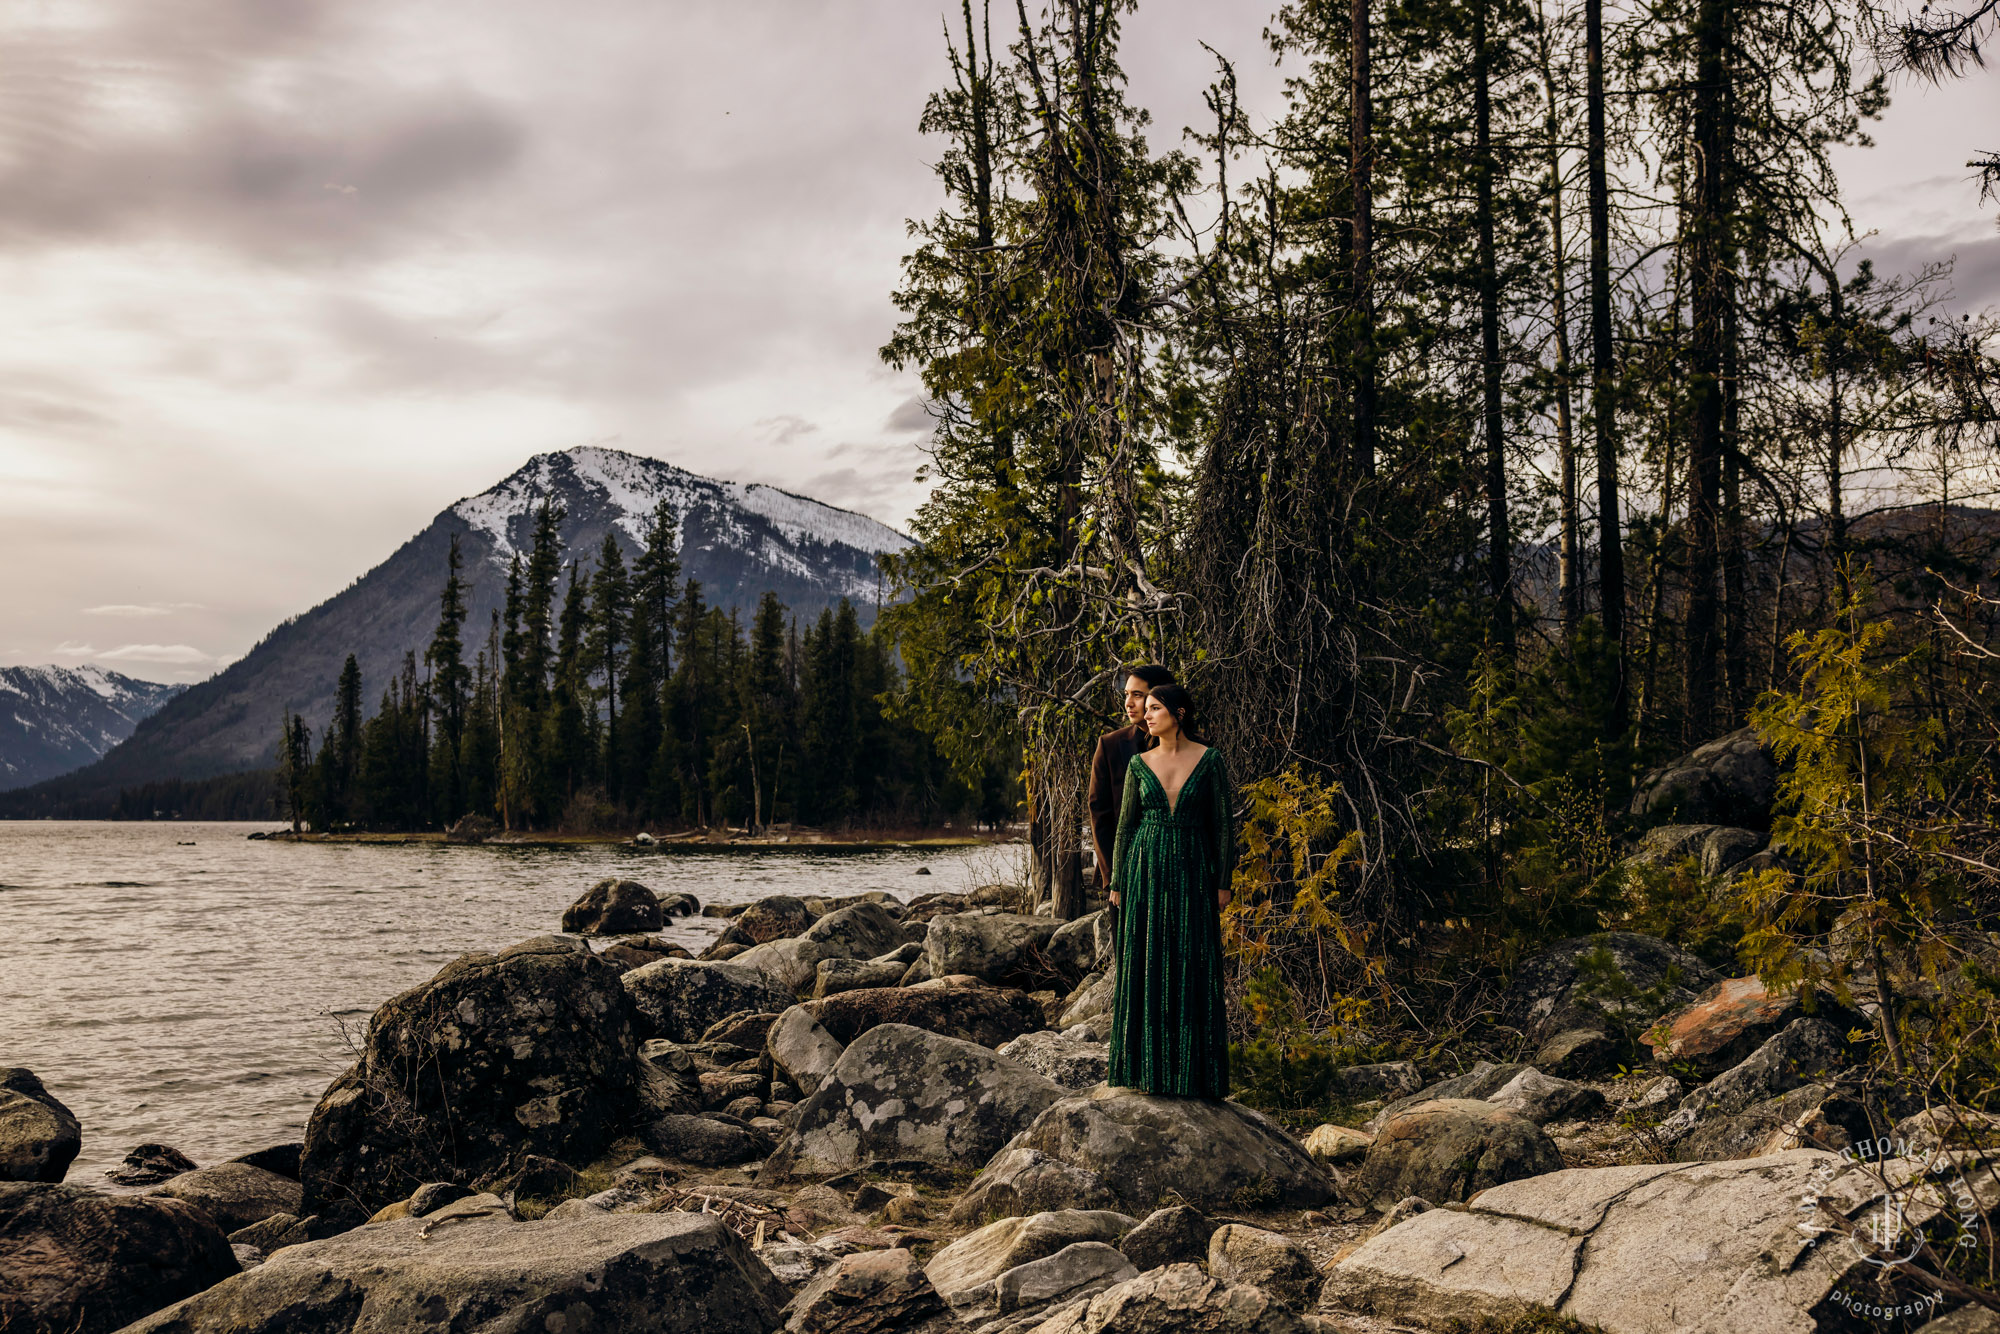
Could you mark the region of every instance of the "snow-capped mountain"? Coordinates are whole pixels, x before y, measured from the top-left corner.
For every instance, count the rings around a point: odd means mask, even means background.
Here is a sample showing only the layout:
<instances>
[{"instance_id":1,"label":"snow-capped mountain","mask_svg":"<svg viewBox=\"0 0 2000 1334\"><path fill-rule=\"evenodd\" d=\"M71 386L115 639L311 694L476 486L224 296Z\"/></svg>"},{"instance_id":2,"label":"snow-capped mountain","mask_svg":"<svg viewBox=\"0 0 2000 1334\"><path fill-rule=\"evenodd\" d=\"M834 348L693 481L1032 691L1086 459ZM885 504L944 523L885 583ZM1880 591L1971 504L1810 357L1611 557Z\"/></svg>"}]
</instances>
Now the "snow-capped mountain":
<instances>
[{"instance_id":1,"label":"snow-capped mountain","mask_svg":"<svg viewBox=\"0 0 2000 1334\"><path fill-rule=\"evenodd\" d=\"M467 658L485 644L492 615L502 607L508 563L530 544L536 512L550 498L562 506L565 558L590 573L606 533L614 533L631 561L660 499L673 502L684 578L699 580L709 605L749 610L769 589L802 619L847 598L871 622L881 593L876 557L911 546L910 539L873 519L767 486L712 480L651 458L594 447L537 455L495 487L447 507L418 535L335 597L281 624L241 660L179 696L97 763L61 782L63 794L103 791L169 778L194 779L271 765L281 717L296 710L318 736L331 713L335 681L348 652L360 661L369 711L407 654L422 651L434 629L451 537L459 537L468 589Z\"/></svg>"},{"instance_id":2,"label":"snow-capped mountain","mask_svg":"<svg viewBox=\"0 0 2000 1334\"><path fill-rule=\"evenodd\" d=\"M139 722L157 711L185 687L138 680L91 665L73 669L50 666L0 668L0 790L22 787L87 765L132 734Z\"/></svg>"}]
</instances>

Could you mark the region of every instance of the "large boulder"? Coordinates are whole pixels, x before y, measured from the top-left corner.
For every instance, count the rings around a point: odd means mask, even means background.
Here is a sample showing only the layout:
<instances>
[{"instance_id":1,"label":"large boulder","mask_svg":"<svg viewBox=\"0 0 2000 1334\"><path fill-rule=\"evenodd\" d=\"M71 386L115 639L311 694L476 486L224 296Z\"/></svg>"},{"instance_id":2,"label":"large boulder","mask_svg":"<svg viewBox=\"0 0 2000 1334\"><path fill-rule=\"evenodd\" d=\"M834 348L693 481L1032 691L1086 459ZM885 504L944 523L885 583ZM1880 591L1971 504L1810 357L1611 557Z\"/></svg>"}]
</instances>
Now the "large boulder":
<instances>
[{"instance_id":1,"label":"large boulder","mask_svg":"<svg viewBox=\"0 0 2000 1334\"><path fill-rule=\"evenodd\" d=\"M1664 1020L1646 1036L1656 1060L1688 1063L1705 1078L1716 1076L1746 1060L1769 1039L1807 1013L1807 996L1794 987L1771 992L1757 976L1724 979L1709 987L1684 1008ZM1865 1026L1867 1021L1822 992L1812 996L1813 1012L1839 1030Z\"/></svg>"},{"instance_id":2,"label":"large boulder","mask_svg":"<svg viewBox=\"0 0 2000 1334\"><path fill-rule=\"evenodd\" d=\"M1736 1113L1704 1120L1672 1145L1672 1158L1682 1162L1717 1161L1752 1158L1799 1148L1817 1148L1837 1152L1874 1139L1874 1130L1864 1104L1831 1085L1812 1082L1751 1104Z\"/></svg>"},{"instance_id":3,"label":"large boulder","mask_svg":"<svg viewBox=\"0 0 2000 1334\"><path fill-rule=\"evenodd\" d=\"M788 993L787 999L810 988L815 983L819 962L831 958L874 959L904 944L904 929L893 913L877 902L858 902L826 913L800 936L759 944L733 957L731 963L763 972L775 986Z\"/></svg>"},{"instance_id":4,"label":"large boulder","mask_svg":"<svg viewBox=\"0 0 2000 1334\"><path fill-rule=\"evenodd\" d=\"M938 1251L924 1268L930 1282L947 1304L960 1312L995 1306L994 1280L1016 1267L1054 1255L1079 1241L1116 1245L1135 1226L1132 1217L1111 1210L1062 1210L1003 1218L965 1235Z\"/></svg>"},{"instance_id":5,"label":"large boulder","mask_svg":"<svg viewBox=\"0 0 2000 1334\"><path fill-rule=\"evenodd\" d=\"M801 1290L788 1307L784 1334L894 1334L911 1328L942 1312L944 1306L915 1257L908 1249L867 1250L844 1257Z\"/></svg>"},{"instance_id":6,"label":"large boulder","mask_svg":"<svg viewBox=\"0 0 2000 1334\"><path fill-rule=\"evenodd\" d=\"M1308 1324L1278 1297L1252 1285L1217 1281L1192 1264L1178 1264L1147 1272L1101 1292L1086 1302L1067 1305L1033 1328L1032 1334L1303 1334L1325 1326Z\"/></svg>"},{"instance_id":7,"label":"large boulder","mask_svg":"<svg viewBox=\"0 0 2000 1334\"><path fill-rule=\"evenodd\" d=\"M1508 1321L1541 1306L1613 1334L1806 1334L1849 1326L1833 1308L1843 1287L1872 1293L1874 1271L1835 1234L1820 1240L1802 1226L1801 1201L1826 1201L1851 1218L1880 1203L1881 1191L1870 1166L1849 1166L1824 1151L1799 1150L1746 1161L1569 1169L1492 1187L1461 1210L1423 1211L1366 1241L1335 1268L1322 1297L1344 1308L1432 1328L1491 1318Z\"/></svg>"},{"instance_id":8,"label":"large boulder","mask_svg":"<svg viewBox=\"0 0 2000 1334\"><path fill-rule=\"evenodd\" d=\"M1845 1035L1820 1018L1804 1017L1794 1020L1740 1063L1686 1096L1674 1114L1659 1126L1657 1133L1669 1143L1687 1136L1702 1122L1734 1116L1756 1104L1814 1082L1840 1069L1847 1061Z\"/></svg>"},{"instance_id":9,"label":"large boulder","mask_svg":"<svg viewBox=\"0 0 2000 1334\"><path fill-rule=\"evenodd\" d=\"M1707 743L1645 774L1636 785L1629 805L1630 814L1649 823L1721 824L1753 829L1768 829L1777 789L1778 769L1775 759L1752 728L1746 727Z\"/></svg>"},{"instance_id":10,"label":"large boulder","mask_svg":"<svg viewBox=\"0 0 2000 1334\"><path fill-rule=\"evenodd\" d=\"M594 1158L635 1109L636 1037L620 975L573 941L544 937L492 954L462 955L429 981L390 1000L371 1019L358 1063L327 1091L309 1119L301 1163L305 1215L342 1200L369 1212L400 1199L427 1181L477 1181L525 1151L579 1164Z\"/></svg>"},{"instance_id":11,"label":"large boulder","mask_svg":"<svg viewBox=\"0 0 2000 1334\"><path fill-rule=\"evenodd\" d=\"M1711 970L1694 957L1656 938L1628 932L1608 932L1565 940L1529 956L1517 966L1499 1006L1502 1020L1523 1032L1531 1042L1540 1043L1562 1032L1581 1029L1637 1031L1669 1012L1692 1002L1700 990L1715 978Z\"/></svg>"},{"instance_id":12,"label":"large boulder","mask_svg":"<svg viewBox=\"0 0 2000 1334\"><path fill-rule=\"evenodd\" d=\"M634 1006L662 1038L679 1043L696 1042L715 1023L739 1012L779 1012L791 1004L794 996L772 983L763 972L734 962L664 959L624 973L621 981Z\"/></svg>"},{"instance_id":13,"label":"large boulder","mask_svg":"<svg viewBox=\"0 0 2000 1334\"><path fill-rule=\"evenodd\" d=\"M651 1039L642 1045L635 1067L635 1100L638 1111L643 1115L654 1116L700 1111L703 1099L703 1090L699 1078L701 1071L688 1051L680 1045L663 1039Z\"/></svg>"},{"instance_id":14,"label":"large boulder","mask_svg":"<svg viewBox=\"0 0 2000 1334\"><path fill-rule=\"evenodd\" d=\"M761 944L802 935L814 924L815 917L804 901L791 895L770 895L753 903L734 919L733 929L746 937L749 944Z\"/></svg>"},{"instance_id":15,"label":"large boulder","mask_svg":"<svg viewBox=\"0 0 2000 1334\"><path fill-rule=\"evenodd\" d=\"M81 1148L81 1125L75 1115L42 1085L41 1081L28 1069L17 1067L0 1068L0 1181L60 1182Z\"/></svg>"},{"instance_id":16,"label":"large boulder","mask_svg":"<svg viewBox=\"0 0 2000 1334\"><path fill-rule=\"evenodd\" d=\"M1202 1263L1206 1261L1210 1240L1218 1226L1199 1211L1185 1205L1172 1205L1154 1211L1133 1228L1118 1244L1140 1270L1149 1270L1176 1263Z\"/></svg>"},{"instance_id":17,"label":"large boulder","mask_svg":"<svg viewBox=\"0 0 2000 1334\"><path fill-rule=\"evenodd\" d=\"M1416 1093L1390 1101L1375 1114L1364 1127L1370 1134L1378 1133L1382 1126L1410 1108L1426 1103L1455 1099L1485 1100L1501 1090L1524 1072L1534 1068L1524 1063L1494 1063L1482 1060L1461 1074L1430 1084Z\"/></svg>"},{"instance_id":18,"label":"large boulder","mask_svg":"<svg viewBox=\"0 0 2000 1334\"><path fill-rule=\"evenodd\" d=\"M100 1194L53 1183L0 1182L0 1328L11 1334L99 1334L116 1329L237 1273L240 1266L223 1232L207 1214L183 1201Z\"/></svg>"},{"instance_id":19,"label":"large boulder","mask_svg":"<svg viewBox=\"0 0 2000 1334\"><path fill-rule=\"evenodd\" d=\"M353 1334L416 1329L489 1332L646 1330L660 1334L768 1334L778 1323L786 1292L747 1245L714 1216L688 1212L612 1214L589 1210L531 1223L516 1223L486 1195L445 1207L429 1216L376 1224L318 1242L286 1247L264 1263L134 1326L130 1334Z\"/></svg>"},{"instance_id":20,"label":"large boulder","mask_svg":"<svg viewBox=\"0 0 2000 1334\"><path fill-rule=\"evenodd\" d=\"M1170 1191L1195 1208L1251 1207L1302 1208L1320 1205L1334 1194L1333 1178L1269 1117L1233 1102L1159 1096L1106 1084L1055 1102L1007 1146L1010 1154L1029 1150L1093 1176L1112 1192L1121 1209L1136 1214L1152 1211ZM991 1163L966 1193L968 1202L988 1194L982 1188L1003 1164Z\"/></svg>"},{"instance_id":21,"label":"large boulder","mask_svg":"<svg viewBox=\"0 0 2000 1334\"><path fill-rule=\"evenodd\" d=\"M1334 1074L1334 1083L1340 1095L1352 1102L1393 1099L1411 1095L1421 1090L1423 1081L1415 1065L1410 1060L1344 1066Z\"/></svg>"},{"instance_id":22,"label":"large boulder","mask_svg":"<svg viewBox=\"0 0 2000 1334\"><path fill-rule=\"evenodd\" d=\"M805 1007L834 1039L846 1045L880 1024L900 1024L994 1049L1046 1024L1038 1006L1023 992L976 985L943 985L936 981L914 987L867 988L844 992L807 1003Z\"/></svg>"},{"instance_id":23,"label":"large boulder","mask_svg":"<svg viewBox=\"0 0 2000 1334\"><path fill-rule=\"evenodd\" d=\"M983 1167L973 1186L954 1205L949 1219L957 1225L973 1224L991 1218L1054 1211L1111 1209L1119 1203L1118 1197L1096 1172L1057 1160L1036 1149L1004 1148Z\"/></svg>"},{"instance_id":24,"label":"large boulder","mask_svg":"<svg viewBox=\"0 0 2000 1334\"><path fill-rule=\"evenodd\" d=\"M1049 938L1044 954L1068 986L1074 986L1089 974L1102 971L1115 959L1117 945L1110 910L1101 909L1059 925Z\"/></svg>"},{"instance_id":25,"label":"large boulder","mask_svg":"<svg viewBox=\"0 0 2000 1334\"><path fill-rule=\"evenodd\" d=\"M1296 1309L1310 1309L1320 1283L1318 1271L1309 1253L1298 1243L1284 1235L1240 1223L1230 1223L1219 1228L1211 1235L1206 1262L1211 1278L1224 1283L1247 1284L1268 1291Z\"/></svg>"},{"instance_id":26,"label":"large boulder","mask_svg":"<svg viewBox=\"0 0 2000 1334\"><path fill-rule=\"evenodd\" d=\"M229 1162L185 1173L151 1189L147 1194L182 1200L207 1212L226 1232L233 1232L277 1214L300 1214L302 1203L302 1185L297 1181L245 1163Z\"/></svg>"},{"instance_id":27,"label":"large boulder","mask_svg":"<svg viewBox=\"0 0 2000 1334\"><path fill-rule=\"evenodd\" d=\"M998 1048L999 1054L1027 1065L1069 1089L1080 1090L1105 1082L1108 1075L1109 1045L1046 1030L1025 1034Z\"/></svg>"},{"instance_id":28,"label":"large boulder","mask_svg":"<svg viewBox=\"0 0 2000 1334\"><path fill-rule=\"evenodd\" d=\"M1703 877L1714 878L1730 872L1766 850L1770 841L1768 833L1728 825L1689 824L1659 826L1644 832L1625 861L1627 865L1668 868L1688 860L1695 860Z\"/></svg>"},{"instance_id":29,"label":"large boulder","mask_svg":"<svg viewBox=\"0 0 2000 1334\"><path fill-rule=\"evenodd\" d=\"M1484 1100L1490 1104L1514 1112L1539 1126L1556 1122L1590 1117L1602 1111L1607 1103L1602 1093L1595 1089L1563 1079L1554 1078L1532 1067L1518 1074L1505 1085Z\"/></svg>"},{"instance_id":30,"label":"large boulder","mask_svg":"<svg viewBox=\"0 0 2000 1334\"><path fill-rule=\"evenodd\" d=\"M898 986L912 961L899 959L893 953L878 960L859 960L843 958L826 958L818 961L812 993L815 999L858 989L893 987Z\"/></svg>"},{"instance_id":31,"label":"large boulder","mask_svg":"<svg viewBox=\"0 0 2000 1334\"><path fill-rule=\"evenodd\" d=\"M1038 985L1063 976L1047 955L1047 947L1060 924L1051 918L1009 913L969 912L932 919L925 942L925 956L931 978L963 974L996 983Z\"/></svg>"},{"instance_id":32,"label":"large boulder","mask_svg":"<svg viewBox=\"0 0 2000 1334\"><path fill-rule=\"evenodd\" d=\"M832 1037L807 1006L795 1005L785 1010L766 1033L766 1050L775 1069L805 1095L811 1096L833 1070L844 1050L844 1044Z\"/></svg>"},{"instance_id":33,"label":"large boulder","mask_svg":"<svg viewBox=\"0 0 2000 1334\"><path fill-rule=\"evenodd\" d=\"M1412 1194L1436 1203L1462 1200L1501 1183L1560 1170L1564 1166L1556 1146L1533 1121L1490 1103L1465 1099L1448 1099L1415 1105L1382 1124L1351 1184L1352 1196L1382 1210Z\"/></svg>"},{"instance_id":34,"label":"large boulder","mask_svg":"<svg viewBox=\"0 0 2000 1334\"><path fill-rule=\"evenodd\" d=\"M1140 1275L1138 1270L1122 1252L1104 1242L1086 1241L1071 1244L1055 1254L1014 1267L994 1280L995 1309L1002 1315L1031 1312L1039 1314L1060 1303L1069 1303Z\"/></svg>"},{"instance_id":35,"label":"large boulder","mask_svg":"<svg viewBox=\"0 0 2000 1334\"><path fill-rule=\"evenodd\" d=\"M771 1150L770 1140L762 1131L727 1116L675 1114L662 1117L648 1124L642 1131L642 1137L650 1150L667 1157L704 1168L747 1162L765 1157Z\"/></svg>"},{"instance_id":36,"label":"large boulder","mask_svg":"<svg viewBox=\"0 0 2000 1334\"><path fill-rule=\"evenodd\" d=\"M648 887L637 881L613 877L600 880L564 912L561 925L564 932L589 936L615 936L657 931L665 924L661 901Z\"/></svg>"},{"instance_id":37,"label":"large boulder","mask_svg":"<svg viewBox=\"0 0 2000 1334\"><path fill-rule=\"evenodd\" d=\"M819 1089L798 1110L794 1127L765 1166L762 1179L834 1175L874 1161L917 1160L949 1168L988 1160L1012 1137L1065 1092L1051 1080L979 1046L897 1023L873 1027L847 1047Z\"/></svg>"}]
</instances>

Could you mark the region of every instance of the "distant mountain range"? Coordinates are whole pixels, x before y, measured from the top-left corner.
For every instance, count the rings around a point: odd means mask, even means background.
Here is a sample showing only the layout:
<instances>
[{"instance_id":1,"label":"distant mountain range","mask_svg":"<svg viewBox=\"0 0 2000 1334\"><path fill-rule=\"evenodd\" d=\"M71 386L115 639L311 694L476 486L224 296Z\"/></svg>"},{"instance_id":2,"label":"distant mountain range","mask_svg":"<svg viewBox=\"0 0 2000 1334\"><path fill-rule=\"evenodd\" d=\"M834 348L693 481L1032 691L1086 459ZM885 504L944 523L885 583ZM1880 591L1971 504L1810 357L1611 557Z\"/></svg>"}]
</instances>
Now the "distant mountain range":
<instances>
[{"instance_id":1,"label":"distant mountain range","mask_svg":"<svg viewBox=\"0 0 2000 1334\"><path fill-rule=\"evenodd\" d=\"M337 677L346 654L355 653L363 674L366 706L370 709L408 651L422 651L435 625L450 539L459 537L468 585L467 657L484 642L490 615L502 606L508 562L530 545L535 515L546 498L562 505L565 557L592 569L606 532L615 533L630 562L659 500L670 500L678 517L683 577L699 580L711 606L749 608L769 589L801 618L848 598L872 622L881 588L876 557L911 546L910 538L872 519L771 487L711 480L650 458L594 446L536 456L493 488L446 508L421 532L337 596L279 625L240 661L179 694L93 765L3 803L0 813L20 816L82 797L169 779L196 779L272 765L280 720L288 710L302 714L317 734L331 714Z\"/></svg>"},{"instance_id":2,"label":"distant mountain range","mask_svg":"<svg viewBox=\"0 0 2000 1334\"><path fill-rule=\"evenodd\" d=\"M92 666L70 669L52 666L0 668L0 791L23 787L79 768L95 760L132 734L136 726L184 690L184 686L147 682Z\"/></svg>"}]
</instances>

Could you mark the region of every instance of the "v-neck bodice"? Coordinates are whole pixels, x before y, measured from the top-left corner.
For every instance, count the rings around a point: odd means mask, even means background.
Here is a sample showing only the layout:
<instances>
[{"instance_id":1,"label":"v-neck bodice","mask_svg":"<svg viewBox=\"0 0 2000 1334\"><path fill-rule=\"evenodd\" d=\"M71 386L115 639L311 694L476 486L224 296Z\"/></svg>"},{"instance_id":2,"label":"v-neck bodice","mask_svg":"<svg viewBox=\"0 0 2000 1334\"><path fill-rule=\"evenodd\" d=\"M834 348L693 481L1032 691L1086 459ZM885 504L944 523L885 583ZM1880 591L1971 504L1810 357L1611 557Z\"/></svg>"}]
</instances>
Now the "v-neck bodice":
<instances>
[{"instance_id":1,"label":"v-neck bodice","mask_svg":"<svg viewBox=\"0 0 2000 1334\"><path fill-rule=\"evenodd\" d=\"M1172 818L1185 806L1186 800L1214 749L1211 745L1205 748L1183 780L1177 793L1169 794L1158 772L1140 755L1135 755L1131 762L1143 768L1150 777L1156 793L1164 805L1168 817Z\"/></svg>"}]
</instances>

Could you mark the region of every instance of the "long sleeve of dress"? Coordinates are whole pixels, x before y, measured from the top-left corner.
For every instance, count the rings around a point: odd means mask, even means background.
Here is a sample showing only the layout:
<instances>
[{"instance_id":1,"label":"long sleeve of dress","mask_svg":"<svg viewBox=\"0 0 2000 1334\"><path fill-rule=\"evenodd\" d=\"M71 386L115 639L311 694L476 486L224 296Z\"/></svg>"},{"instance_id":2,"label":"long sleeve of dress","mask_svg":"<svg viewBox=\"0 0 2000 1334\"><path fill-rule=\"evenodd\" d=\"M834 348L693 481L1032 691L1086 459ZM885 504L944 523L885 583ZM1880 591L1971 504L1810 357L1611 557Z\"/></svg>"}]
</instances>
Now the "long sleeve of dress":
<instances>
[{"instance_id":1,"label":"long sleeve of dress","mask_svg":"<svg viewBox=\"0 0 2000 1334\"><path fill-rule=\"evenodd\" d=\"M1214 758L1214 771L1208 777L1207 791L1210 807L1209 816L1216 852L1214 892L1219 893L1231 888L1236 859L1236 849L1232 816L1234 793L1224 757L1218 752Z\"/></svg>"},{"instance_id":2,"label":"long sleeve of dress","mask_svg":"<svg viewBox=\"0 0 2000 1334\"><path fill-rule=\"evenodd\" d=\"M1135 756L1127 766L1123 795L1117 825L1109 884L1110 889L1122 892L1122 876L1141 814L1141 788L1139 776L1133 766L1144 762Z\"/></svg>"}]
</instances>

